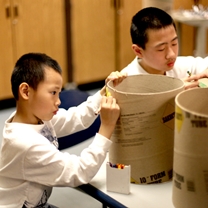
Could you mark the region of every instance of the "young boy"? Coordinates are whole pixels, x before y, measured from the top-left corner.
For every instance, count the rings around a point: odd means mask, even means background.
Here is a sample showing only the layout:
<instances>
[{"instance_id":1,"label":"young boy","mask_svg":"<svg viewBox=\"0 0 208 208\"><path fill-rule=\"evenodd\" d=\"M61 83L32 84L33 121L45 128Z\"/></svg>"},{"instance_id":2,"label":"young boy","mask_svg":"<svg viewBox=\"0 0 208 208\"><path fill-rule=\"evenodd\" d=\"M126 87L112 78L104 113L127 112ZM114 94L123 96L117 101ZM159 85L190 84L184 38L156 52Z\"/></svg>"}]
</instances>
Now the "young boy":
<instances>
[{"instance_id":1,"label":"young boy","mask_svg":"<svg viewBox=\"0 0 208 208\"><path fill-rule=\"evenodd\" d=\"M130 75L141 74L157 74L184 79L186 88L189 88L198 86L198 78L207 77L206 69L208 68L208 57L204 58L199 57L195 58L190 56L185 57L179 56L178 58L178 40L175 23L170 15L161 9L152 7L148 7L141 10L133 16L130 30L131 34L132 42L132 48L136 56L136 58L126 67L121 72L126 72ZM193 74L203 73L199 76L193 76L186 78L190 75L186 72Z\"/></svg>"},{"instance_id":2,"label":"young boy","mask_svg":"<svg viewBox=\"0 0 208 208\"><path fill-rule=\"evenodd\" d=\"M17 62L13 71L11 79L12 91L16 101L16 110L5 123L3 134L3 139L1 148L0 165L0 207L4 208L39 207L49 207L47 201L51 193L53 186L69 186L74 187L88 182L92 179L99 169L105 158L108 150L111 144L110 138L113 131L120 112L119 107L113 97L100 96L105 92L105 86L101 91L90 97L83 103L77 107L73 107L66 110L58 108L60 104L59 93L61 92L62 84L61 69L58 63L47 55L38 53L30 53L22 56ZM69 134L76 132L91 125L96 117L95 112L100 110L101 125L99 130L90 146L83 150L80 157L61 152L57 149L58 145L57 138ZM112 80L117 84L123 80L126 76L114 71L105 81Z\"/></svg>"}]
</instances>

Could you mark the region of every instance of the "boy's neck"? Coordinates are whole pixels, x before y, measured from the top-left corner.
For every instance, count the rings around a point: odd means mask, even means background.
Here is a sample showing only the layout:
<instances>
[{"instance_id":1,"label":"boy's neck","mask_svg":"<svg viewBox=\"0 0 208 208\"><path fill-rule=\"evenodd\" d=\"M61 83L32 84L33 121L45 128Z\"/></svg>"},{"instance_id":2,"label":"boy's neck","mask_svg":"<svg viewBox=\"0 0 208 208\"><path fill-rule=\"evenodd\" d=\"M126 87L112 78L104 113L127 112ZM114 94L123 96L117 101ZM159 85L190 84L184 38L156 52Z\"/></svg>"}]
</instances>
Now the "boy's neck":
<instances>
[{"instance_id":1,"label":"boy's neck","mask_svg":"<svg viewBox=\"0 0 208 208\"><path fill-rule=\"evenodd\" d=\"M166 72L161 70L162 71L154 69L150 67L146 66L145 65L142 61L143 60L139 61L138 63L143 69L143 71L144 69L147 73L152 74L166 75Z\"/></svg>"},{"instance_id":2,"label":"boy's neck","mask_svg":"<svg viewBox=\"0 0 208 208\"><path fill-rule=\"evenodd\" d=\"M27 113L27 109L25 108L21 109L17 104L17 107L16 112L12 120L10 121L12 122L21 123L34 125L43 124L42 120L31 115Z\"/></svg>"}]
</instances>

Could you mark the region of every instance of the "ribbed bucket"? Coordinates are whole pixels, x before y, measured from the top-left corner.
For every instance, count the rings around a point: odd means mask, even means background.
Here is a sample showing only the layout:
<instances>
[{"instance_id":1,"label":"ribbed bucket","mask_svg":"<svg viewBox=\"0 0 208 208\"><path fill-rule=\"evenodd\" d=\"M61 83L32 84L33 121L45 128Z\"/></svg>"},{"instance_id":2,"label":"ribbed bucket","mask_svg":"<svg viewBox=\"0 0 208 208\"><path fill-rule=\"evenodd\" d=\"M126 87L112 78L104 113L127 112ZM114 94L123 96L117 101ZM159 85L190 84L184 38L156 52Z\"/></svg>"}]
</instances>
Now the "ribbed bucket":
<instances>
[{"instance_id":1,"label":"ribbed bucket","mask_svg":"<svg viewBox=\"0 0 208 208\"><path fill-rule=\"evenodd\" d=\"M175 104L174 100L176 95L184 89L184 84L182 80L160 75L137 75L133 76L129 76L121 83L118 86L114 87L111 81L107 84L109 90L113 97L115 97L121 109L121 114L111 139L112 139L113 143L109 152L109 160L113 163L122 163L127 165L131 165L131 178L133 183L141 184L154 183L160 183L168 180L172 178L173 158L174 121L175 111Z\"/></svg>"},{"instance_id":2,"label":"ribbed bucket","mask_svg":"<svg viewBox=\"0 0 208 208\"><path fill-rule=\"evenodd\" d=\"M176 100L175 134L174 153L174 164L173 168L174 172L173 179L173 203L176 208L208 208L208 88L198 88L197 89L187 90L177 95Z\"/></svg>"}]
</instances>

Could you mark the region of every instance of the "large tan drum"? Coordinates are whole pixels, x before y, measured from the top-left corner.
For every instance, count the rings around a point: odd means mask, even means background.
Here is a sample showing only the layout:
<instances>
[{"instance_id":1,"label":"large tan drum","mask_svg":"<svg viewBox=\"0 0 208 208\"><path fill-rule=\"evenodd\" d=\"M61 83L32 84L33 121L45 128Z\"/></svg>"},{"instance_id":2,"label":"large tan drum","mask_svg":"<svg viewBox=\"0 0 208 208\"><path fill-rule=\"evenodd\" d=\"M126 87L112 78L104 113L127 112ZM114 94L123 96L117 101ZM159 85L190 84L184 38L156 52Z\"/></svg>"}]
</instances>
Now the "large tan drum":
<instances>
[{"instance_id":1,"label":"large tan drum","mask_svg":"<svg viewBox=\"0 0 208 208\"><path fill-rule=\"evenodd\" d=\"M134 76L129 76L121 83L118 86L114 87L111 81L107 84L109 90L113 97L115 97L121 109L121 114L111 139L112 139L113 143L109 152L109 160L113 163L122 163L127 165L131 165L131 179L133 183L142 184L160 183L166 181L172 178L173 160L174 121L175 111L175 104L174 100L176 95L184 89L184 84L182 80L160 75L136 75Z\"/></svg>"}]
</instances>

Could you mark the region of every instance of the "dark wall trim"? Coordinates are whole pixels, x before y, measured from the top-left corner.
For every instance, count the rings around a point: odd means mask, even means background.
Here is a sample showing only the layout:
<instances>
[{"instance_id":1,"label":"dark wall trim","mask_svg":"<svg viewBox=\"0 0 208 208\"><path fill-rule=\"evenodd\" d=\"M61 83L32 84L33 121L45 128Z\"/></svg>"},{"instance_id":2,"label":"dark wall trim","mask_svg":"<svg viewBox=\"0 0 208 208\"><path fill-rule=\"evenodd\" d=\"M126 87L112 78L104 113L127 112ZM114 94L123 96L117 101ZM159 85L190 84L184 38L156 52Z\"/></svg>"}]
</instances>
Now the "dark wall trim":
<instances>
[{"instance_id":1,"label":"dark wall trim","mask_svg":"<svg viewBox=\"0 0 208 208\"><path fill-rule=\"evenodd\" d=\"M78 85L78 87L77 88L83 91L93 90L94 89L101 89L105 84L105 80L102 80L98 81L85 84Z\"/></svg>"},{"instance_id":2,"label":"dark wall trim","mask_svg":"<svg viewBox=\"0 0 208 208\"><path fill-rule=\"evenodd\" d=\"M65 12L66 28L66 33L67 49L67 59L68 75L68 82L73 82L73 78L72 69L73 69L72 64L72 59L71 42L71 9L70 0L65 0Z\"/></svg>"},{"instance_id":3,"label":"dark wall trim","mask_svg":"<svg viewBox=\"0 0 208 208\"><path fill-rule=\"evenodd\" d=\"M11 99L0 100L0 110L2 110L14 107L16 106L16 102L14 98L9 98Z\"/></svg>"}]
</instances>

